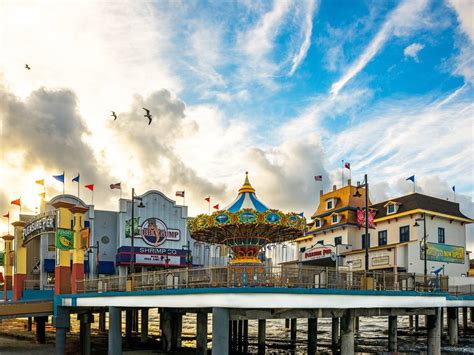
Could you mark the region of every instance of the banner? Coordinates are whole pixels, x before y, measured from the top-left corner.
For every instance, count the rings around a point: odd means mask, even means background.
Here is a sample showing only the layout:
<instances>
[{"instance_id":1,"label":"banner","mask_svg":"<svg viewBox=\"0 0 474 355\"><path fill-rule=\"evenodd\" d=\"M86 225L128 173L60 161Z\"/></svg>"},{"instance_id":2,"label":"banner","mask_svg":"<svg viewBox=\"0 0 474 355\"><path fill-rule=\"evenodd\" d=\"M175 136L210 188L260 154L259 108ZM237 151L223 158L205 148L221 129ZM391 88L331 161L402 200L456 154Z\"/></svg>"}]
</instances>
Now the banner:
<instances>
[{"instance_id":1,"label":"banner","mask_svg":"<svg viewBox=\"0 0 474 355\"><path fill-rule=\"evenodd\" d=\"M62 250L72 250L74 246L74 232L73 230L58 228L56 231L56 237L55 244L57 249Z\"/></svg>"},{"instance_id":2,"label":"banner","mask_svg":"<svg viewBox=\"0 0 474 355\"><path fill-rule=\"evenodd\" d=\"M27 224L25 226L23 230L23 243L25 244L35 237L44 233L50 233L54 232L55 227L56 213L54 212L48 212L43 214L36 217Z\"/></svg>"},{"instance_id":3,"label":"banner","mask_svg":"<svg viewBox=\"0 0 474 355\"><path fill-rule=\"evenodd\" d=\"M82 230L81 228L80 235L81 247L82 249L86 249L89 248L90 238L90 229L88 228L83 228Z\"/></svg>"},{"instance_id":4,"label":"banner","mask_svg":"<svg viewBox=\"0 0 474 355\"><path fill-rule=\"evenodd\" d=\"M465 261L465 252L464 247L443 244L437 243L433 243L427 242L427 260L434 261L444 262L449 263L458 263L463 264ZM421 260L424 260L423 250L421 250L420 256Z\"/></svg>"}]
</instances>

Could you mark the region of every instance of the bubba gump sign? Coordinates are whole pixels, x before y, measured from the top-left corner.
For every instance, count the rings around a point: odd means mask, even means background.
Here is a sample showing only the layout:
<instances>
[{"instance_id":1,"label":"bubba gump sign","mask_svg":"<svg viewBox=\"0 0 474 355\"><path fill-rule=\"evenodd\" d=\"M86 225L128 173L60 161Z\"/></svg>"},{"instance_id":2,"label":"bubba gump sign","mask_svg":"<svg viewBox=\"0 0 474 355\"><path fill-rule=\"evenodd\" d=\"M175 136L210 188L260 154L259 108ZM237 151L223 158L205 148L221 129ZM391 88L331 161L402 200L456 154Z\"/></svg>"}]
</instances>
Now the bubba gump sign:
<instances>
[{"instance_id":1,"label":"bubba gump sign","mask_svg":"<svg viewBox=\"0 0 474 355\"><path fill-rule=\"evenodd\" d=\"M56 213L53 211L41 215L36 217L31 221L27 224L25 226L23 230L23 243L25 244L35 237L41 234L46 233L51 233L55 231L55 227Z\"/></svg>"},{"instance_id":2,"label":"bubba gump sign","mask_svg":"<svg viewBox=\"0 0 474 355\"><path fill-rule=\"evenodd\" d=\"M307 251L303 252L302 259L302 261L316 260L331 257L331 253L333 252L333 248L327 247L320 247L318 248L314 248Z\"/></svg>"}]
</instances>

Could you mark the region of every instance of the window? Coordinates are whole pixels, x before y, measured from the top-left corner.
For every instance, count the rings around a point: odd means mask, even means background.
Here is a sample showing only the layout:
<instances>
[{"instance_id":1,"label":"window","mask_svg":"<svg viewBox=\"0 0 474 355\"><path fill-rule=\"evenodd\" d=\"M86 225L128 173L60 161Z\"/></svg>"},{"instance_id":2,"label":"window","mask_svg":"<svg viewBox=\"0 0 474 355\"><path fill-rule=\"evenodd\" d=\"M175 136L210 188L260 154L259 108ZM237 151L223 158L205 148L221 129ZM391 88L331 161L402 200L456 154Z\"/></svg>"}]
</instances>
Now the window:
<instances>
[{"instance_id":1,"label":"window","mask_svg":"<svg viewBox=\"0 0 474 355\"><path fill-rule=\"evenodd\" d=\"M408 242L410 240L409 231L409 226L403 226L401 227L400 228L400 242Z\"/></svg>"},{"instance_id":2,"label":"window","mask_svg":"<svg viewBox=\"0 0 474 355\"><path fill-rule=\"evenodd\" d=\"M300 249L300 253L301 253L305 252L306 248L307 247L301 247Z\"/></svg>"},{"instance_id":3,"label":"window","mask_svg":"<svg viewBox=\"0 0 474 355\"><path fill-rule=\"evenodd\" d=\"M366 247L366 243L365 245L366 239L365 234L363 234L362 237L362 249L365 249ZM370 248L370 232L368 235L368 248Z\"/></svg>"},{"instance_id":4,"label":"window","mask_svg":"<svg viewBox=\"0 0 474 355\"><path fill-rule=\"evenodd\" d=\"M334 243L336 246L342 244L342 236L337 236L339 237L335 237L334 242Z\"/></svg>"},{"instance_id":5,"label":"window","mask_svg":"<svg viewBox=\"0 0 474 355\"><path fill-rule=\"evenodd\" d=\"M320 240L316 243L319 244L324 245L324 240Z\"/></svg>"},{"instance_id":6,"label":"window","mask_svg":"<svg viewBox=\"0 0 474 355\"><path fill-rule=\"evenodd\" d=\"M317 219L315 222L315 224L316 228L320 228L321 226L321 220Z\"/></svg>"},{"instance_id":7,"label":"window","mask_svg":"<svg viewBox=\"0 0 474 355\"><path fill-rule=\"evenodd\" d=\"M332 223L334 224L339 222L339 215L335 214L333 214L332 217Z\"/></svg>"},{"instance_id":8,"label":"window","mask_svg":"<svg viewBox=\"0 0 474 355\"><path fill-rule=\"evenodd\" d=\"M397 207L393 204L389 204L387 207L387 214L392 214L396 212L396 208L394 207Z\"/></svg>"},{"instance_id":9,"label":"window","mask_svg":"<svg viewBox=\"0 0 474 355\"><path fill-rule=\"evenodd\" d=\"M440 243L444 244L445 242L445 229L440 227L438 229L438 243Z\"/></svg>"},{"instance_id":10,"label":"window","mask_svg":"<svg viewBox=\"0 0 474 355\"><path fill-rule=\"evenodd\" d=\"M329 210L333 208L333 200L329 200L328 202L327 200L327 210Z\"/></svg>"},{"instance_id":11,"label":"window","mask_svg":"<svg viewBox=\"0 0 474 355\"><path fill-rule=\"evenodd\" d=\"M378 234L378 245L380 246L387 245L387 230L383 230L385 231L379 231Z\"/></svg>"}]
</instances>

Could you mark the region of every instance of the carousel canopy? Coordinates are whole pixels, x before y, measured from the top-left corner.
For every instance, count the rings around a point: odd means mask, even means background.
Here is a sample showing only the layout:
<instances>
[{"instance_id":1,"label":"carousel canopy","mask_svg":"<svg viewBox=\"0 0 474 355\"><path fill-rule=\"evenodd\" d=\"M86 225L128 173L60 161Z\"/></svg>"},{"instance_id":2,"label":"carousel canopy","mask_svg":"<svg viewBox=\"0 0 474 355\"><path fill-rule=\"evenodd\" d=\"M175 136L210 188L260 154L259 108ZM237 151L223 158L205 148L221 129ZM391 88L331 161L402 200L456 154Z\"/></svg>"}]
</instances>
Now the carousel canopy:
<instances>
[{"instance_id":1,"label":"carousel canopy","mask_svg":"<svg viewBox=\"0 0 474 355\"><path fill-rule=\"evenodd\" d=\"M230 212L236 212L243 209L251 209L255 210L259 212L264 212L269 209L266 205L259 201L255 194L255 189L251 185L248 178L248 172L246 172L246 177L243 186L239 189L239 193L236 199L224 209Z\"/></svg>"}]
</instances>

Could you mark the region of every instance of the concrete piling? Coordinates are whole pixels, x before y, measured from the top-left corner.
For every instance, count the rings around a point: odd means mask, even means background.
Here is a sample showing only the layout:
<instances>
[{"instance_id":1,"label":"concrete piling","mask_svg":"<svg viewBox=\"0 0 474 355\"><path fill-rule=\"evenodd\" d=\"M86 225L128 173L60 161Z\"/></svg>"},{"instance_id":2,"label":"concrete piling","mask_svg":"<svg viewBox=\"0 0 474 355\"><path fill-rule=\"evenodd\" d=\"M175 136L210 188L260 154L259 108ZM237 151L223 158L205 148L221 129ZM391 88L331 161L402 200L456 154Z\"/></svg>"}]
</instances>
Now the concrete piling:
<instances>
[{"instance_id":1,"label":"concrete piling","mask_svg":"<svg viewBox=\"0 0 474 355\"><path fill-rule=\"evenodd\" d=\"M48 319L48 317L35 317L34 320L36 324L36 341L41 344L45 344L46 340L45 333L45 325Z\"/></svg>"},{"instance_id":2,"label":"concrete piling","mask_svg":"<svg viewBox=\"0 0 474 355\"><path fill-rule=\"evenodd\" d=\"M78 318L80 322L80 340L82 352L83 355L91 355L91 325L94 321L93 314L88 312L89 313L82 313L78 314Z\"/></svg>"},{"instance_id":3,"label":"concrete piling","mask_svg":"<svg viewBox=\"0 0 474 355\"><path fill-rule=\"evenodd\" d=\"M259 319L258 322L258 354L265 354L265 347L266 329L266 320L264 319Z\"/></svg>"},{"instance_id":4,"label":"concrete piling","mask_svg":"<svg viewBox=\"0 0 474 355\"><path fill-rule=\"evenodd\" d=\"M441 355L441 328L440 309L435 307L435 315L427 315L426 319L427 323L428 339L428 354L433 355Z\"/></svg>"},{"instance_id":5,"label":"concrete piling","mask_svg":"<svg viewBox=\"0 0 474 355\"><path fill-rule=\"evenodd\" d=\"M388 319L388 350L391 352L397 352L397 316L389 316Z\"/></svg>"},{"instance_id":6,"label":"concrete piling","mask_svg":"<svg viewBox=\"0 0 474 355\"><path fill-rule=\"evenodd\" d=\"M196 354L200 355L204 355L207 354L207 346L208 324L208 316L207 312L198 312L197 315L197 327L196 325L197 333L197 341Z\"/></svg>"},{"instance_id":7,"label":"concrete piling","mask_svg":"<svg viewBox=\"0 0 474 355\"><path fill-rule=\"evenodd\" d=\"M212 327L212 355L220 355L229 354L229 329L228 331L230 315L229 314L229 310L225 308L213 308Z\"/></svg>"},{"instance_id":8,"label":"concrete piling","mask_svg":"<svg viewBox=\"0 0 474 355\"><path fill-rule=\"evenodd\" d=\"M456 307L447 308L448 323L448 327L449 343L452 347L458 344L458 308Z\"/></svg>"},{"instance_id":9,"label":"concrete piling","mask_svg":"<svg viewBox=\"0 0 474 355\"><path fill-rule=\"evenodd\" d=\"M55 350L57 355L62 355L65 353L66 337L67 330L70 328L70 315L69 310L62 307L58 307L56 311L56 315L54 317L54 325L56 328L56 348Z\"/></svg>"},{"instance_id":10,"label":"concrete piling","mask_svg":"<svg viewBox=\"0 0 474 355\"><path fill-rule=\"evenodd\" d=\"M354 309L346 309L340 321L341 325L340 324L341 332L341 355L349 355L354 354L355 347L354 346Z\"/></svg>"},{"instance_id":11,"label":"concrete piling","mask_svg":"<svg viewBox=\"0 0 474 355\"><path fill-rule=\"evenodd\" d=\"M125 333L125 337L128 344L131 340L133 328L133 310L131 309L127 309L126 312L126 316Z\"/></svg>"},{"instance_id":12,"label":"concrete piling","mask_svg":"<svg viewBox=\"0 0 474 355\"><path fill-rule=\"evenodd\" d=\"M294 345L296 344L297 334L297 320L296 318L292 318L290 321L290 339L292 344Z\"/></svg>"},{"instance_id":13,"label":"concrete piling","mask_svg":"<svg viewBox=\"0 0 474 355\"><path fill-rule=\"evenodd\" d=\"M462 312L463 328L464 333L468 328L468 307L462 307Z\"/></svg>"},{"instance_id":14,"label":"concrete piling","mask_svg":"<svg viewBox=\"0 0 474 355\"><path fill-rule=\"evenodd\" d=\"M149 312L148 308L142 308L141 311L141 324L140 328L141 334L141 342L144 343L148 342L148 337L149 317Z\"/></svg>"},{"instance_id":15,"label":"concrete piling","mask_svg":"<svg viewBox=\"0 0 474 355\"><path fill-rule=\"evenodd\" d=\"M317 318L308 318L308 329L307 333L308 339L308 352L306 352L310 355L312 355L316 354L317 346Z\"/></svg>"},{"instance_id":16,"label":"concrete piling","mask_svg":"<svg viewBox=\"0 0 474 355\"><path fill-rule=\"evenodd\" d=\"M243 352L245 355L248 351L248 347L249 343L248 338L248 320L243 320Z\"/></svg>"},{"instance_id":17,"label":"concrete piling","mask_svg":"<svg viewBox=\"0 0 474 355\"><path fill-rule=\"evenodd\" d=\"M122 335L121 331L122 319L121 309L117 307L109 307L109 321L108 344L108 355L122 355Z\"/></svg>"},{"instance_id":18,"label":"concrete piling","mask_svg":"<svg viewBox=\"0 0 474 355\"><path fill-rule=\"evenodd\" d=\"M339 317L333 317L332 320L332 327L331 344L333 349L335 349L338 347L340 338L340 321Z\"/></svg>"}]
</instances>

